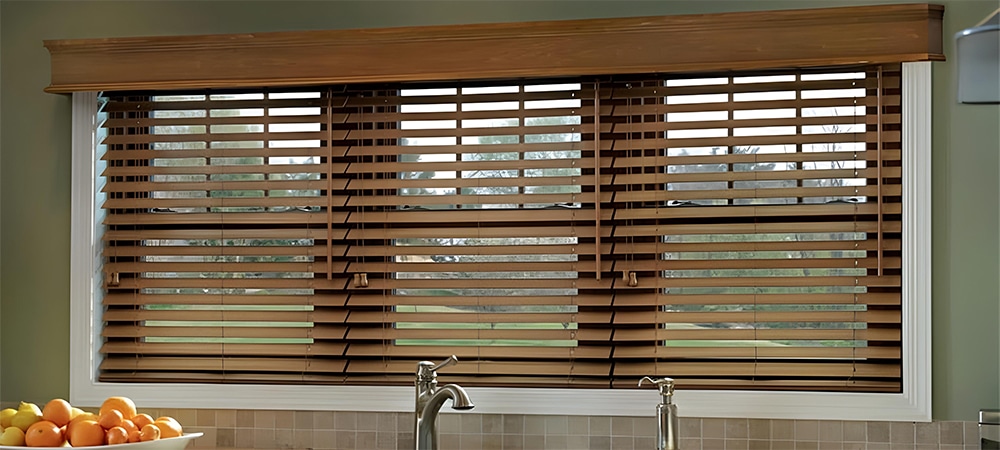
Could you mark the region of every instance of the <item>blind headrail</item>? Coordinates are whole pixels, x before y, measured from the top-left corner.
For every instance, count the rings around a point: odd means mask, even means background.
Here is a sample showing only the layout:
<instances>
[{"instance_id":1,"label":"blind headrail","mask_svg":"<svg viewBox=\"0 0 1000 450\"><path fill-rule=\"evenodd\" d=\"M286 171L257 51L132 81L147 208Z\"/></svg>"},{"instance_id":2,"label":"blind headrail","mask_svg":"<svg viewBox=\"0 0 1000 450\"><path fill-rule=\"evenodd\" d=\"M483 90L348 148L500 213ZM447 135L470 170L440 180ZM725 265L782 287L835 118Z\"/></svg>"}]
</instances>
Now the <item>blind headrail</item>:
<instances>
[{"instance_id":1,"label":"blind headrail","mask_svg":"<svg viewBox=\"0 0 1000 450\"><path fill-rule=\"evenodd\" d=\"M942 37L943 5L902 4L851 7L623 18L343 30L61 40L43 41L51 56L51 83L45 90L52 93L110 90L207 88L310 85L326 83L383 82L532 77L786 68L944 60ZM559 51L553 52L553 42L560 44Z\"/></svg>"}]
</instances>

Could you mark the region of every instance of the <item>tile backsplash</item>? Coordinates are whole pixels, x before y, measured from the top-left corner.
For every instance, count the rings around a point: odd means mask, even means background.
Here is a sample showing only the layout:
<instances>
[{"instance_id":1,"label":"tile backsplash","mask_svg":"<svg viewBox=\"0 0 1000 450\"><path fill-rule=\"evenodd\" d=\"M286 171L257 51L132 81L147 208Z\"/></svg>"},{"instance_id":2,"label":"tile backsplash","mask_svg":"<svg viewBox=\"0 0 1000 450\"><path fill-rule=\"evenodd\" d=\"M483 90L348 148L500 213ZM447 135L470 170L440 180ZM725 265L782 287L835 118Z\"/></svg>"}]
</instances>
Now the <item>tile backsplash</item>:
<instances>
[{"instance_id":1,"label":"tile backsplash","mask_svg":"<svg viewBox=\"0 0 1000 450\"><path fill-rule=\"evenodd\" d=\"M685 450L834 449L839 450L967 450L978 449L978 422L949 421L923 422L891 422L783 420L731 418L680 418L680 447ZM189 448L287 449L413 449L412 413L320 411L174 409L143 410L152 415L172 415L185 425L185 431L205 432ZM440 448L468 450L511 449L568 449L634 450L655 448L656 421L654 417L568 416L507 414L442 413L438 424Z\"/></svg>"}]
</instances>

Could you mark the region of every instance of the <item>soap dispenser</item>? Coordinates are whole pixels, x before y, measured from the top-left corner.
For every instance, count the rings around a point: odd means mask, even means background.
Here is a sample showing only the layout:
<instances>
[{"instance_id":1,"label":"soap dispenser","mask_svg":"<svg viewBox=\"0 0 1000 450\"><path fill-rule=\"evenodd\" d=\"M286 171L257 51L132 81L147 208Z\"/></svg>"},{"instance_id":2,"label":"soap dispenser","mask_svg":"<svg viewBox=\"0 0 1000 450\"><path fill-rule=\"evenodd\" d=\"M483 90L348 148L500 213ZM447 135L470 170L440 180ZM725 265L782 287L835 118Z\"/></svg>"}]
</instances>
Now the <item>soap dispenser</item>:
<instances>
[{"instance_id":1,"label":"soap dispenser","mask_svg":"<svg viewBox=\"0 0 1000 450\"><path fill-rule=\"evenodd\" d=\"M657 450L677 450L679 447L678 440L679 420L677 414L677 407L673 402L674 384L674 380L670 378L666 378L654 379L647 376L642 378L637 385L641 387L644 381L648 381L657 385L661 397L661 401L656 408L656 412L658 421L657 438Z\"/></svg>"}]
</instances>

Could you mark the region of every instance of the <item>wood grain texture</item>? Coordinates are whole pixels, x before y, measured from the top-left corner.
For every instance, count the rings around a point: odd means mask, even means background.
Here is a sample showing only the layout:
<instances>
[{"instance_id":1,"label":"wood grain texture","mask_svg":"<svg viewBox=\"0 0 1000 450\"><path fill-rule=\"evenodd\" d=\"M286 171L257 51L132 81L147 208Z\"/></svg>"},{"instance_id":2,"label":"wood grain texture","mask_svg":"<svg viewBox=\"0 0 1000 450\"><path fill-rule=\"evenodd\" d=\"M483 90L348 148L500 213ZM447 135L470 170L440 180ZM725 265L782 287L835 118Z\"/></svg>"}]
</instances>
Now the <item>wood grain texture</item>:
<instances>
[{"instance_id":1,"label":"wood grain texture","mask_svg":"<svg viewBox=\"0 0 1000 450\"><path fill-rule=\"evenodd\" d=\"M944 60L941 28L944 6L925 4L904 4L817 9L561 21L217 35L55 40L43 42L51 55L51 82L45 91L55 93L101 90L201 88L306 85L329 83L413 81L700 71L762 69L911 61Z\"/></svg>"}]
</instances>

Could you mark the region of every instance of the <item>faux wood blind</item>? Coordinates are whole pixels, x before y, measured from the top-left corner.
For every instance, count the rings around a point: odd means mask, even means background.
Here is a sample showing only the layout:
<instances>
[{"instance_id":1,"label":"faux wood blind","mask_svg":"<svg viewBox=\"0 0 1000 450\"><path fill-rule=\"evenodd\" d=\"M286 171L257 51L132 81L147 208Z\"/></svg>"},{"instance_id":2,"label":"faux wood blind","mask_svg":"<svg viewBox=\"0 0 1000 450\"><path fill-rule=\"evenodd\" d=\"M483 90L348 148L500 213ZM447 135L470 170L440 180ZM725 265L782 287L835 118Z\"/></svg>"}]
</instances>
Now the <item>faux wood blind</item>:
<instances>
[{"instance_id":1,"label":"faux wood blind","mask_svg":"<svg viewBox=\"0 0 1000 450\"><path fill-rule=\"evenodd\" d=\"M106 293L100 378L104 381L157 381L409 384L416 361L458 355L463 363L449 370L449 378L470 385L511 386L633 387L642 375L673 376L681 387L900 391L901 386L899 65L687 76L639 75L437 83L366 84L292 88L104 93L102 108Z\"/></svg>"}]
</instances>

